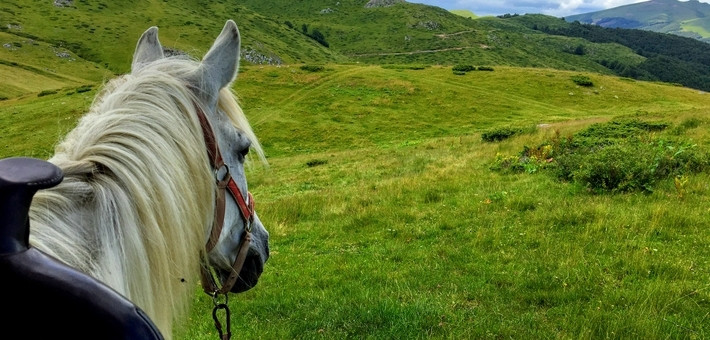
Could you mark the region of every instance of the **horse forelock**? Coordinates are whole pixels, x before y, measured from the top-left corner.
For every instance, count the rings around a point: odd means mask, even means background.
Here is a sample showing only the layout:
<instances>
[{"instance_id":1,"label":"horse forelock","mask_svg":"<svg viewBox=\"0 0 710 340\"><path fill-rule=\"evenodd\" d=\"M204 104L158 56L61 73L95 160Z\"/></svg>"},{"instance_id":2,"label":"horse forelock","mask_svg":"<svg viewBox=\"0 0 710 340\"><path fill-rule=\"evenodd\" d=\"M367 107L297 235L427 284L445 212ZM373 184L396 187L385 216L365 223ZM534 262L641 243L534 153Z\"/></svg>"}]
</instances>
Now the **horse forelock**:
<instances>
[{"instance_id":1,"label":"horse forelock","mask_svg":"<svg viewBox=\"0 0 710 340\"><path fill-rule=\"evenodd\" d=\"M205 232L213 218L215 184L209 167L203 138L195 110L201 105L180 76L194 71L198 63L188 60L166 58L145 67L135 74L128 74L108 82L96 98L89 111L57 147L50 161L61 167L66 177L58 187L38 192L34 199L31 213L32 225L31 243L37 248L102 281L123 294L147 312L166 337L170 337L173 321L184 315L194 290L205 239ZM263 161L263 152L231 89L222 89L217 105L252 142L252 147Z\"/></svg>"}]
</instances>

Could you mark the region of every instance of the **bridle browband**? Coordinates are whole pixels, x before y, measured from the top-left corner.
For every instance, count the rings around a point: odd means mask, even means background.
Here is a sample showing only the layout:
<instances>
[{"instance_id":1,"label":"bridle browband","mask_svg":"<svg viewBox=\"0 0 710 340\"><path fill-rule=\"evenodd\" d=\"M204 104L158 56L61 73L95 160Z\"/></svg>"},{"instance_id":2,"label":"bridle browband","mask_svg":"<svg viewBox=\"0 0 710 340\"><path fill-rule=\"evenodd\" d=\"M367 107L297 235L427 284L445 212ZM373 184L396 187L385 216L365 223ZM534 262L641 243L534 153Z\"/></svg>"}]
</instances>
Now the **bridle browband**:
<instances>
[{"instance_id":1,"label":"bridle browband","mask_svg":"<svg viewBox=\"0 0 710 340\"><path fill-rule=\"evenodd\" d=\"M215 247L218 242L224 223L226 199L226 192L229 192L236 202L245 224L239 247L239 252L234 262L229 276L222 284L221 289L218 285L217 281L211 271L208 263L203 263L201 267L201 279L203 290L209 295L215 297L229 293L237 280L246 258L251 240L251 230L254 217L254 199L249 191L245 199L230 173L228 166L224 162L214 132L202 109L198 105L194 105L200 122L206 145L208 157L215 176L216 186L216 203L212 228L205 249L207 254Z\"/></svg>"}]
</instances>

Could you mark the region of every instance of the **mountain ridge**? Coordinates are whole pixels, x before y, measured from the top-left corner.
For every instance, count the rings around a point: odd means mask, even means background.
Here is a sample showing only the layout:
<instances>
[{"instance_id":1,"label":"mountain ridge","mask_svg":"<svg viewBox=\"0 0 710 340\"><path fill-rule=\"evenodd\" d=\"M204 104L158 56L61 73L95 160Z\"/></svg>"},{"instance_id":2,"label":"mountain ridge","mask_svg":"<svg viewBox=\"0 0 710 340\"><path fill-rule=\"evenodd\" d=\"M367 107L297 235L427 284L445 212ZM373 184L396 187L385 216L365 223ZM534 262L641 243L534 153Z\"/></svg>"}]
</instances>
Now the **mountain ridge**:
<instances>
[{"instance_id":1,"label":"mountain ridge","mask_svg":"<svg viewBox=\"0 0 710 340\"><path fill-rule=\"evenodd\" d=\"M662 33L668 33L696 39L710 44L710 4L702 3L697 0L682 1L672 0L651 0L643 2L621 6L605 10L574 15L564 17L568 21L579 21L580 23L593 24L609 28L616 28L639 29Z\"/></svg>"}]
</instances>

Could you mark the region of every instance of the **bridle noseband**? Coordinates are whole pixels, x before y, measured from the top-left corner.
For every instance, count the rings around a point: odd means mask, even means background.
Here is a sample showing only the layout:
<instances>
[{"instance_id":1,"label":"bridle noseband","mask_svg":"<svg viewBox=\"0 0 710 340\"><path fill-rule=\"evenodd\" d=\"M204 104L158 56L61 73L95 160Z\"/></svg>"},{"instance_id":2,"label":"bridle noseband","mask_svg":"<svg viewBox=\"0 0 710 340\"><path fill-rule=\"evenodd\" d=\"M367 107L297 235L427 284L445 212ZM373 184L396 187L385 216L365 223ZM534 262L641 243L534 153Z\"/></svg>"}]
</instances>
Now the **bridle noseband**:
<instances>
[{"instance_id":1,"label":"bridle noseband","mask_svg":"<svg viewBox=\"0 0 710 340\"><path fill-rule=\"evenodd\" d=\"M206 252L209 253L217 244L222 230L225 216L226 192L229 192L236 202L245 223L238 254L234 262L229 276L222 284L221 289L218 285L217 281L211 271L208 263L203 263L201 267L201 278L203 289L206 293L214 297L222 294L225 295L230 292L237 280L246 258L251 240L251 232L254 215L254 199L250 192L247 192L246 200L239 189L221 155L218 144L210 124L201 108L195 104L196 111L203 133L210 163L215 175L216 185L216 204L213 223L209 238L206 244Z\"/></svg>"}]
</instances>

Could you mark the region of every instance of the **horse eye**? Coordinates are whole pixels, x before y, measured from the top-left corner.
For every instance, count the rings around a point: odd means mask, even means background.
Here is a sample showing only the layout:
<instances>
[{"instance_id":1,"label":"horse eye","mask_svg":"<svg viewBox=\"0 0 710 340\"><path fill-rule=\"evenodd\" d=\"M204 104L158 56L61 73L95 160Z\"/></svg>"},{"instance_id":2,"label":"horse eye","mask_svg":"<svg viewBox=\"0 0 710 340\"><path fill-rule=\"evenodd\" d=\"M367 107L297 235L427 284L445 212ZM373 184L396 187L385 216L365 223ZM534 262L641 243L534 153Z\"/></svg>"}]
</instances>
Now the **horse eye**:
<instances>
[{"instance_id":1,"label":"horse eye","mask_svg":"<svg viewBox=\"0 0 710 340\"><path fill-rule=\"evenodd\" d=\"M240 154L244 157L246 157L249 152L250 147L247 147L243 149L240 152Z\"/></svg>"}]
</instances>

